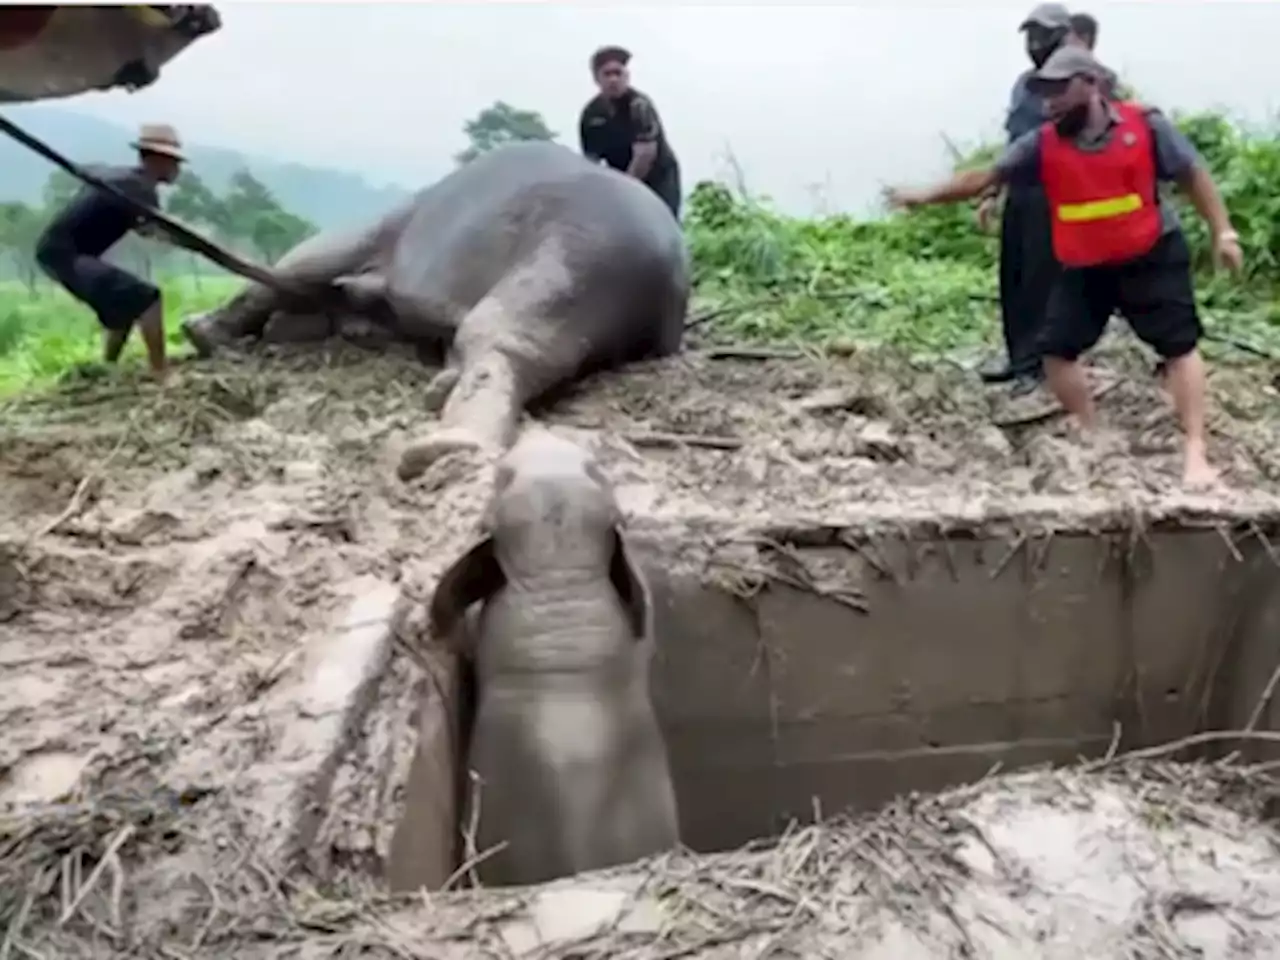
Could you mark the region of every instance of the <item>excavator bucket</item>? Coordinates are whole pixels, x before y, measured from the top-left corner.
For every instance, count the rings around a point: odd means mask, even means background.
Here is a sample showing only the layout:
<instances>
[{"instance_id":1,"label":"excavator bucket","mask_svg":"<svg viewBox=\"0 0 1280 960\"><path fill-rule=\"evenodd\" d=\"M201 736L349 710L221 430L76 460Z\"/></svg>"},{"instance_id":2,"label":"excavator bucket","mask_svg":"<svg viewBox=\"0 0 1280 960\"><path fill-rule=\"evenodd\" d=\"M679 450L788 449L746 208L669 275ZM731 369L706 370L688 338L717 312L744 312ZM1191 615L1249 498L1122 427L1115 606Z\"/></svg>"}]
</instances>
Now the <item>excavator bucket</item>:
<instances>
[{"instance_id":1,"label":"excavator bucket","mask_svg":"<svg viewBox=\"0 0 1280 960\"><path fill-rule=\"evenodd\" d=\"M135 91L157 80L161 67L199 38L219 30L222 21L211 5L125 5L121 6L19 5L0 6L0 104L43 100L120 87Z\"/></svg>"}]
</instances>

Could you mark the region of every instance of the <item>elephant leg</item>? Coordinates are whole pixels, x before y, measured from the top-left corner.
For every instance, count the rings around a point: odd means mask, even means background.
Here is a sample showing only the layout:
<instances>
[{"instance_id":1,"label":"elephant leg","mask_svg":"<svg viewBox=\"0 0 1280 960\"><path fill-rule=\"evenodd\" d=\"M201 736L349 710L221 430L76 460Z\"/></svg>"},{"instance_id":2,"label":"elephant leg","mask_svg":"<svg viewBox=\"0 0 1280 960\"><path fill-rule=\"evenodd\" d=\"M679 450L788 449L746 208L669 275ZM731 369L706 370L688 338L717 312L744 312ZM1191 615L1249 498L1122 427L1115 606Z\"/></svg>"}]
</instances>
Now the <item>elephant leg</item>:
<instances>
[{"instance_id":1,"label":"elephant leg","mask_svg":"<svg viewBox=\"0 0 1280 960\"><path fill-rule=\"evenodd\" d=\"M402 454L398 474L404 482L418 477L437 460L450 453L464 451L494 455L508 448L515 439L523 409L523 398L513 363L498 351L489 351L472 361L464 361L460 368L441 371L428 387L429 398L446 396L439 427L412 442Z\"/></svg>"},{"instance_id":2,"label":"elephant leg","mask_svg":"<svg viewBox=\"0 0 1280 960\"><path fill-rule=\"evenodd\" d=\"M280 344L322 343L334 335L334 323L330 318L320 315L283 313L274 315L263 327L261 338L264 342Z\"/></svg>"},{"instance_id":3,"label":"elephant leg","mask_svg":"<svg viewBox=\"0 0 1280 960\"><path fill-rule=\"evenodd\" d=\"M608 302L611 291L585 288L580 276L565 266L562 247L553 244L508 275L460 321L450 354L456 361L456 380L451 373L442 377L438 385L441 393L453 381L437 428L412 443L403 453L398 472L402 480L414 479L445 454L463 450L485 455L499 455L514 443L526 404L576 374L600 344L587 332L599 325L599 305Z\"/></svg>"},{"instance_id":4,"label":"elephant leg","mask_svg":"<svg viewBox=\"0 0 1280 960\"><path fill-rule=\"evenodd\" d=\"M250 284L222 307L185 319L180 326L184 335L200 356L204 358L211 357L220 349L232 346L236 341L247 336L260 336L278 305L278 298L275 292L256 284Z\"/></svg>"},{"instance_id":5,"label":"elephant leg","mask_svg":"<svg viewBox=\"0 0 1280 960\"><path fill-rule=\"evenodd\" d=\"M423 474L437 459L459 450L491 455L501 453L513 443L529 392L529 353L514 345L511 331L546 326L540 314L528 315L505 308L498 295L491 295L475 307L461 322L446 366L427 387L427 402L443 403L439 426L412 441L402 455L397 475L405 482Z\"/></svg>"}]
</instances>

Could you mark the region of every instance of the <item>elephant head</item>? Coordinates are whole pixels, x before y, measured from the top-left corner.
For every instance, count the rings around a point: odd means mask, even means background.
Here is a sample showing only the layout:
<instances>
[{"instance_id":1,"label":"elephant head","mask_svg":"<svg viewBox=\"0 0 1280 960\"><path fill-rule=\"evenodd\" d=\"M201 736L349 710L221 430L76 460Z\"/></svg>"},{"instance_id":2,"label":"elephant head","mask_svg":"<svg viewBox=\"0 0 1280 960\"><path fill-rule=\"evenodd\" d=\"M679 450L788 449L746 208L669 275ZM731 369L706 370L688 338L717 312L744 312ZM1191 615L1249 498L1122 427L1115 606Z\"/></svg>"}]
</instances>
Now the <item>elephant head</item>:
<instances>
[{"instance_id":1,"label":"elephant head","mask_svg":"<svg viewBox=\"0 0 1280 960\"><path fill-rule=\"evenodd\" d=\"M485 535L443 574L430 603L430 620L436 637L449 637L470 606L487 600L510 581L529 582L549 571L573 569L596 570L610 582L624 608L628 630L637 641L649 636L653 609L649 587L634 559L622 531L622 516L611 485L593 456L580 445L535 426L526 431L498 464L493 492L482 525Z\"/></svg>"}]
</instances>

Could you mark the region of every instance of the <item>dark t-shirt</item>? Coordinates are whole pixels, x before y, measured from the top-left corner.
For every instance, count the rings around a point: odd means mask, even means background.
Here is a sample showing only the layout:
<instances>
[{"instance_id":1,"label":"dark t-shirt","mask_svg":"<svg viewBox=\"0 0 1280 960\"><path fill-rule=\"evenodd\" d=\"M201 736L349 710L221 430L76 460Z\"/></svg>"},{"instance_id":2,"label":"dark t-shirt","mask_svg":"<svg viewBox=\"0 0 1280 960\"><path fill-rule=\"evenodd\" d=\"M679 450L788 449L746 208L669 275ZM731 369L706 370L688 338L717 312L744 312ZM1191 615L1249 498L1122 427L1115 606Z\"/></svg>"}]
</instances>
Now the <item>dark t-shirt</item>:
<instances>
[{"instance_id":1,"label":"dark t-shirt","mask_svg":"<svg viewBox=\"0 0 1280 960\"><path fill-rule=\"evenodd\" d=\"M142 218L107 193L85 185L74 198L48 224L37 243L37 253L42 260L65 258L80 255L99 257L129 232L142 224ZM135 167L88 167L89 172L136 200L154 208L159 208L158 192L153 182Z\"/></svg>"},{"instance_id":2,"label":"dark t-shirt","mask_svg":"<svg viewBox=\"0 0 1280 960\"><path fill-rule=\"evenodd\" d=\"M616 101L599 94L586 104L580 116L580 143L583 154L596 161L603 161L615 169L625 171L630 164L634 143L658 143L658 154L645 181L652 183L668 174L678 163L667 141L659 115L652 101L642 93L633 89Z\"/></svg>"}]
</instances>

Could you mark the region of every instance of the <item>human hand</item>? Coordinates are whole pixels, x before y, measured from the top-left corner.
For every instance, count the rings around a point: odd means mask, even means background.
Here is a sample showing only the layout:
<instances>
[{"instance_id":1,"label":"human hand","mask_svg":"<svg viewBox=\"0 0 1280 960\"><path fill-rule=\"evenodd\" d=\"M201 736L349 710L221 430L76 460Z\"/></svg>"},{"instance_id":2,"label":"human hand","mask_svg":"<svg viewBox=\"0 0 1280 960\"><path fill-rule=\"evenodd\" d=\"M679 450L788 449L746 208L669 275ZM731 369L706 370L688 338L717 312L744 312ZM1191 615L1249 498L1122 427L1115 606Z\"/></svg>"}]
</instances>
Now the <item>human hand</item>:
<instances>
[{"instance_id":1,"label":"human hand","mask_svg":"<svg viewBox=\"0 0 1280 960\"><path fill-rule=\"evenodd\" d=\"M892 209L911 209L923 205L925 201L921 191L904 188L886 187L883 192L885 202Z\"/></svg>"},{"instance_id":2,"label":"human hand","mask_svg":"<svg viewBox=\"0 0 1280 960\"><path fill-rule=\"evenodd\" d=\"M984 232L990 232L993 227L993 222L999 203L997 196L989 196L982 199L977 208L976 217L978 228Z\"/></svg>"},{"instance_id":3,"label":"human hand","mask_svg":"<svg viewBox=\"0 0 1280 960\"><path fill-rule=\"evenodd\" d=\"M1233 273L1239 273L1243 267L1243 252L1239 242L1238 234L1233 230L1226 230L1216 236L1213 245L1213 261L1218 268L1224 268Z\"/></svg>"}]
</instances>

